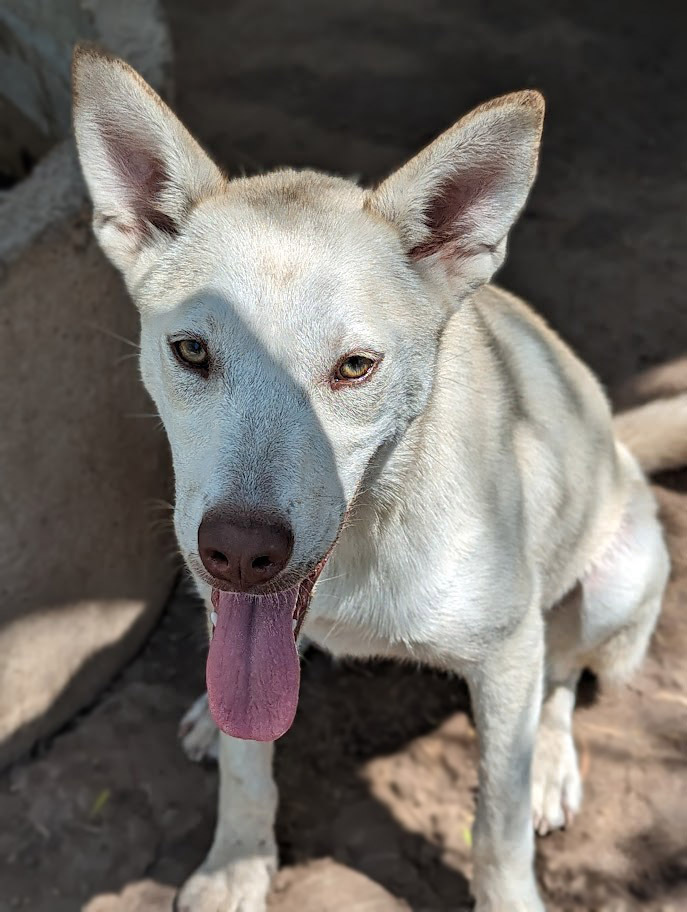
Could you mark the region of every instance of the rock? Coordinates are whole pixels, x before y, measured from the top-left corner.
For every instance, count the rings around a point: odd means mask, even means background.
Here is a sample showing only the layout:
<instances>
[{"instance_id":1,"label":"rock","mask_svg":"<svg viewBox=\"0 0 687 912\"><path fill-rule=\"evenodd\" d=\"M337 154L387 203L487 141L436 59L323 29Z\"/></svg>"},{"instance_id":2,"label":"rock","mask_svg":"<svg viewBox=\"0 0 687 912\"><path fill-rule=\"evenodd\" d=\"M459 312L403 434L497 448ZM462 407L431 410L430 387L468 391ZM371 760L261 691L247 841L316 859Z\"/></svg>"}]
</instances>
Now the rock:
<instances>
[{"instance_id":1,"label":"rock","mask_svg":"<svg viewBox=\"0 0 687 912\"><path fill-rule=\"evenodd\" d=\"M169 498L171 477L166 441L154 416L152 406L140 384L133 346L121 340L136 340L139 320L122 284L96 246L90 231L90 212L70 136L57 140L60 129L67 130L63 108L55 103L55 117L48 123L35 123L34 113L41 105L27 102L26 118L52 147L26 178L0 194L0 653L0 765L11 761L89 702L138 648L159 615L175 577L170 530L160 530L161 511L155 502ZM169 39L156 2L110 4L89 0L77 16L73 5L21 0L15 12L24 22L16 32L16 48L37 68L46 60L45 76L68 70L71 45L85 31L116 52L123 52L161 88L168 90ZM59 84L68 95L68 80L55 78L50 92ZM9 24L0 15L0 30L5 35ZM31 51L22 44L29 35Z\"/></svg>"},{"instance_id":2,"label":"rock","mask_svg":"<svg viewBox=\"0 0 687 912\"><path fill-rule=\"evenodd\" d=\"M83 908L81 912L172 912L175 890L171 887L162 885L150 880L144 880L125 886L120 894L103 894L90 900Z\"/></svg>"},{"instance_id":3,"label":"rock","mask_svg":"<svg viewBox=\"0 0 687 912\"><path fill-rule=\"evenodd\" d=\"M393 896L382 887L362 874L331 859L323 859L308 864L284 869L278 873L268 905L269 912L289 912L296 909L300 912L378 912L399 912L410 909L407 904Z\"/></svg>"}]
</instances>

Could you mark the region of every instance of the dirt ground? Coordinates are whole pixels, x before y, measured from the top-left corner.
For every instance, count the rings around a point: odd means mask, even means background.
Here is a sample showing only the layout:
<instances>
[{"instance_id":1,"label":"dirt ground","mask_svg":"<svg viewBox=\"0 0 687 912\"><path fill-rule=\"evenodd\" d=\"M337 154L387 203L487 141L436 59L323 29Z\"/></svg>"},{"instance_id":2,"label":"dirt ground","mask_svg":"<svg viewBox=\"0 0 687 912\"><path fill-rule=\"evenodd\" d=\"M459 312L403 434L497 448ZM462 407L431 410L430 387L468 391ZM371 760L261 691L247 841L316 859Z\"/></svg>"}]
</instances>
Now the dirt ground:
<instances>
[{"instance_id":1,"label":"dirt ground","mask_svg":"<svg viewBox=\"0 0 687 912\"><path fill-rule=\"evenodd\" d=\"M375 180L474 103L506 90L538 85L550 101L541 175L529 208L513 238L511 258L499 281L530 299L613 389L642 370L687 354L687 119L683 116L687 72L678 4L624 0L553 2L362 0L306 0L298 4L260 0L168 0L177 56L177 109L209 149L232 173L287 163L316 166ZM280 743L276 769L282 796L277 829L283 865L271 901L272 912L409 909L422 912L469 909L470 833L476 786L476 742L464 686L444 676L385 664L335 664L313 651L306 658L297 724ZM170 912L176 888L202 859L212 836L217 771L189 763L175 740L177 720L203 687L203 625L197 603L181 588L145 649L90 710L0 778L0 912ZM658 489L674 561L674 576L650 657L630 687L598 695L591 680L583 686L575 722L587 797L575 827L538 842L538 870L550 912L680 912L687 903L687 474L662 477ZM674 384L687 388L685 361L627 394L645 396Z\"/></svg>"}]
</instances>

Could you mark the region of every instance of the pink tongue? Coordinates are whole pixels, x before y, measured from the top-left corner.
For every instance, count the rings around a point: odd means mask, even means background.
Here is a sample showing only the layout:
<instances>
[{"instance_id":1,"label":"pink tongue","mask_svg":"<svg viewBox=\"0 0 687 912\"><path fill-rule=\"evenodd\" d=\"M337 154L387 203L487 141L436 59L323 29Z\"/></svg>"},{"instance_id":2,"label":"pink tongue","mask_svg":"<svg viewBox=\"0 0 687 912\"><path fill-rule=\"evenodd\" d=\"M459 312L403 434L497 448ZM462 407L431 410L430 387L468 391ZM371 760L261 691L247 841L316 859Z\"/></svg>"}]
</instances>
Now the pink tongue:
<instances>
[{"instance_id":1,"label":"pink tongue","mask_svg":"<svg viewBox=\"0 0 687 912\"><path fill-rule=\"evenodd\" d=\"M298 700L300 673L300 664L293 633L293 616L298 592L296 588L267 596L254 596L237 593L219 592L215 607L218 617L210 645L206 669L206 678L210 712L215 722L222 731L237 738L260 741L273 741L285 733L293 722Z\"/></svg>"}]
</instances>

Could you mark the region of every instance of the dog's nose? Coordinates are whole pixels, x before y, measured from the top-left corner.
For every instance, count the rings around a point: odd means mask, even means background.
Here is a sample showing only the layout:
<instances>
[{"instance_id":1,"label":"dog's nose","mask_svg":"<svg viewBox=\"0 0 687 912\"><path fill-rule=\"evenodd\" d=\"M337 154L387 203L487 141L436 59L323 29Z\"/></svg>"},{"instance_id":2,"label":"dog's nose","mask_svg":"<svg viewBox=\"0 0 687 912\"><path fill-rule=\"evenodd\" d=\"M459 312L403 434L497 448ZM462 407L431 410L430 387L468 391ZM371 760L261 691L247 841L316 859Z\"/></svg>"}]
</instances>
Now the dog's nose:
<instances>
[{"instance_id":1,"label":"dog's nose","mask_svg":"<svg viewBox=\"0 0 687 912\"><path fill-rule=\"evenodd\" d=\"M263 519L253 515L248 519L235 514L228 518L209 514L201 522L198 533L199 554L206 570L216 579L228 583L234 591L246 591L275 577L288 564L293 548L293 533L287 525L267 518Z\"/></svg>"}]
</instances>

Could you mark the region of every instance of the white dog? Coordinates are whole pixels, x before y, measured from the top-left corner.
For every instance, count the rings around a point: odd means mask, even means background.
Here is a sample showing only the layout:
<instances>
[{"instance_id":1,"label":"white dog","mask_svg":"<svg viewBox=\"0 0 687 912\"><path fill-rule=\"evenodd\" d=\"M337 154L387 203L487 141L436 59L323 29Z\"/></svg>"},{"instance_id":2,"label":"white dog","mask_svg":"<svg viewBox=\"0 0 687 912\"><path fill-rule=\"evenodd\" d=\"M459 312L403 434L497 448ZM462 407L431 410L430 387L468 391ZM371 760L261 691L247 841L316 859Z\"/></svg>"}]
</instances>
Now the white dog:
<instances>
[{"instance_id":1,"label":"white dog","mask_svg":"<svg viewBox=\"0 0 687 912\"><path fill-rule=\"evenodd\" d=\"M207 670L209 710L219 729L221 782L217 831L208 859L182 890L178 908L195 912L262 911L277 857L273 829L277 797L271 771L272 744L293 722L299 689L298 632L338 655L400 657L451 670L468 680L481 747L473 887L478 912L540 912L543 908L533 873L533 825L541 833L566 824L580 807L581 787L571 727L577 677L588 666L605 679L622 679L640 663L656 621L670 567L654 501L637 461L620 441L605 398L592 374L524 303L488 284L504 259L508 233L523 207L535 175L545 103L534 90L507 95L474 110L373 191L317 172L286 170L229 182L142 79L123 62L83 48L74 56L75 126L81 163L94 205L94 228L101 246L122 274L142 317L141 370L170 438L176 479L175 525L181 548L205 601L212 633ZM679 464L687 457L687 406L679 399L624 416L620 435L635 441L645 470ZM209 731L201 705L187 721L197 733ZM327 587L315 587L326 563Z\"/></svg>"}]
</instances>

